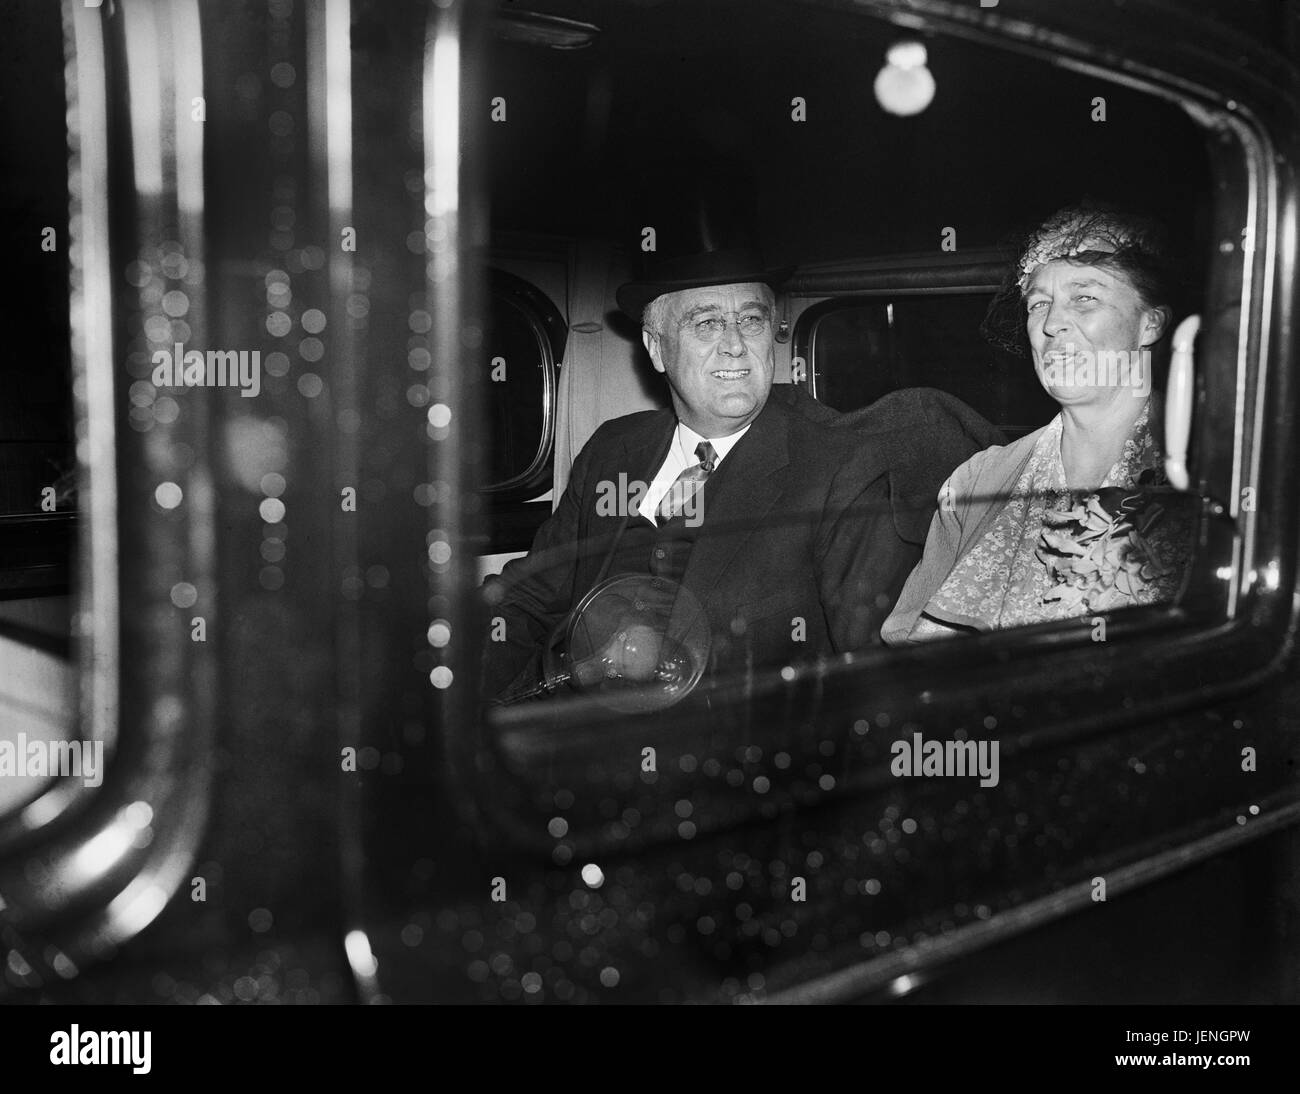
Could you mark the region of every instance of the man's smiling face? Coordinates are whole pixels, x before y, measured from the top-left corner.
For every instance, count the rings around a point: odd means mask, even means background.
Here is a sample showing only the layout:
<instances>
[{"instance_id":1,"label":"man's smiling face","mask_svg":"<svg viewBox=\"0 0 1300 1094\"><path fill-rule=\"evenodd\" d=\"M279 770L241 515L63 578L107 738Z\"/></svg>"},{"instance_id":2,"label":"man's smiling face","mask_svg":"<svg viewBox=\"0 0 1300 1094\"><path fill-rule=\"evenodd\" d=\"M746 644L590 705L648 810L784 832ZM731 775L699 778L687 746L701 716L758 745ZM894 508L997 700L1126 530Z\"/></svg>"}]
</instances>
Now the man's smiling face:
<instances>
[{"instance_id":1,"label":"man's smiling face","mask_svg":"<svg viewBox=\"0 0 1300 1094\"><path fill-rule=\"evenodd\" d=\"M661 330L642 333L655 369L666 374L678 419L704 437L720 437L732 434L754 421L766 402L774 376L772 311L775 302L771 290L763 284L747 283L689 289L667 295Z\"/></svg>"}]
</instances>

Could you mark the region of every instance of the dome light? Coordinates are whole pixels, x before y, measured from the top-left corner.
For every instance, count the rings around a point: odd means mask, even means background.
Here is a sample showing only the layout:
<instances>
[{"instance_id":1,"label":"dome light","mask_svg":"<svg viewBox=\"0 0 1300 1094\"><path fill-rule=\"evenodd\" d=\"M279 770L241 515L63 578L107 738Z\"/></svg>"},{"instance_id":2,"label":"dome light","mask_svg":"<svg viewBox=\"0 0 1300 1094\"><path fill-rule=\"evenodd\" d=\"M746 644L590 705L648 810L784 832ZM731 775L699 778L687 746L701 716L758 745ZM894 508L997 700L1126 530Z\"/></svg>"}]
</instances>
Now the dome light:
<instances>
[{"instance_id":1,"label":"dome light","mask_svg":"<svg viewBox=\"0 0 1300 1094\"><path fill-rule=\"evenodd\" d=\"M886 61L874 83L874 92L882 109L898 116L911 116L920 113L930 105L936 90L935 80L927 67L927 53L923 43L910 40L896 43L887 50Z\"/></svg>"}]
</instances>

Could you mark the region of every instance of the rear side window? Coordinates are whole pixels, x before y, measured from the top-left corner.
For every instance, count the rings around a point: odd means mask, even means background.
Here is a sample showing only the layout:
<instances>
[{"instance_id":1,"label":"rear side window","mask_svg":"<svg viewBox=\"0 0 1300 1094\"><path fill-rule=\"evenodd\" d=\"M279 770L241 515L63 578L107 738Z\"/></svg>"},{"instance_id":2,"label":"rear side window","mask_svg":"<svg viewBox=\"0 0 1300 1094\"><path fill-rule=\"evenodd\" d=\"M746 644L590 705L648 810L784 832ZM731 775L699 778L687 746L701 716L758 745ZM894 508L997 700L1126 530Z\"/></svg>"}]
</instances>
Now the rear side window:
<instances>
[{"instance_id":1,"label":"rear side window","mask_svg":"<svg viewBox=\"0 0 1300 1094\"><path fill-rule=\"evenodd\" d=\"M491 436L488 492L522 501L544 488L550 480L555 431L555 401L558 365L567 331L563 318L549 298L528 281L495 268L490 271L489 324L482 343L483 373L492 380L486 387L486 413Z\"/></svg>"},{"instance_id":2,"label":"rear side window","mask_svg":"<svg viewBox=\"0 0 1300 1094\"><path fill-rule=\"evenodd\" d=\"M993 294L940 294L850 298L817 304L802 315L795 333L795 352L811 364L812 394L842 413L863 408L891 391L911 387L936 387L959 397L1013 439L1038 427L1056 412L1027 362L987 343L980 335L980 325Z\"/></svg>"}]
</instances>

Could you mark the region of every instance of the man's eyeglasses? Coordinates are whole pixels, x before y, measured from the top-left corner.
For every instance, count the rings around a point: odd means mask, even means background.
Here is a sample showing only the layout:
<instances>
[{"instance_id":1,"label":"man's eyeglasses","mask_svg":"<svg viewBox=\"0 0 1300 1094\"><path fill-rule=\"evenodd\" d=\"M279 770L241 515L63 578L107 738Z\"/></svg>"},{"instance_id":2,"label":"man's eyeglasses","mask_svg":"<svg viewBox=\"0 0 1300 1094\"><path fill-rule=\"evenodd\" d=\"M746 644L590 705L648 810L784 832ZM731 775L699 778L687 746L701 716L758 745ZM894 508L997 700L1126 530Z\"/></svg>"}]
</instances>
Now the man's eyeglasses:
<instances>
[{"instance_id":1,"label":"man's eyeglasses","mask_svg":"<svg viewBox=\"0 0 1300 1094\"><path fill-rule=\"evenodd\" d=\"M715 342L722 338L730 321L730 316L713 315L687 322L698 341L709 343ZM735 318L736 328L743 338L753 338L762 335L767 328L770 320L765 312L745 312Z\"/></svg>"}]
</instances>

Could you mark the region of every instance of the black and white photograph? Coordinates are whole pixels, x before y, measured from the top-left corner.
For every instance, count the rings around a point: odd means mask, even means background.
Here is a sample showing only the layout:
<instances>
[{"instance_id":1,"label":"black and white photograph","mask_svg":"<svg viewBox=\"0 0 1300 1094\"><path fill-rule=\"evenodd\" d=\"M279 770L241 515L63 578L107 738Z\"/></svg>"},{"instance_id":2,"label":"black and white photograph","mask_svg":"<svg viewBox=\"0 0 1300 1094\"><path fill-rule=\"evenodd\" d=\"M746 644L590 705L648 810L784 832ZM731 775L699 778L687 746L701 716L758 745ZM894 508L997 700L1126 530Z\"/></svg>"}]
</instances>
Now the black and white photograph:
<instances>
[{"instance_id":1,"label":"black and white photograph","mask_svg":"<svg viewBox=\"0 0 1300 1094\"><path fill-rule=\"evenodd\" d=\"M1300 4L1255 0L0 0L0 208L8 256L0 394L0 992L33 1068L169 1076L199 1064L186 1045L208 1025L137 1005L869 1005L909 1060L951 1022L1054 1029L1051 1067L1093 1076L1256 1070L1287 1052L1279 1008L1300 1003L1300 462L1295 429L1300 401ZM308 1034L296 1050L325 1069L345 1018ZM1003 1074L1035 1075L1025 1031Z\"/></svg>"}]
</instances>

